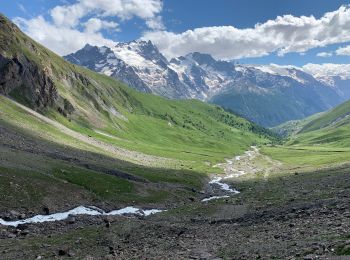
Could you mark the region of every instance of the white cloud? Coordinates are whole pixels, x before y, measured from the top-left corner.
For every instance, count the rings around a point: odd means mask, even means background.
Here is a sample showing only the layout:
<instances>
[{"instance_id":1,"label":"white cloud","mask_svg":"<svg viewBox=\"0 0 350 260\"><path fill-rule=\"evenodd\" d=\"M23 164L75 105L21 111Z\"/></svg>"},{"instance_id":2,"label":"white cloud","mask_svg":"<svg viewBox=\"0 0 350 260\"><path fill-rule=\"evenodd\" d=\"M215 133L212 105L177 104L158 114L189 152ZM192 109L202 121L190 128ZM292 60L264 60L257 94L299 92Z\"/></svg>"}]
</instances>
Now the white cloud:
<instances>
[{"instance_id":1,"label":"white cloud","mask_svg":"<svg viewBox=\"0 0 350 260\"><path fill-rule=\"evenodd\" d=\"M336 54L339 55L350 56L350 45L348 45L348 46L340 48L339 47L336 51Z\"/></svg>"},{"instance_id":2,"label":"white cloud","mask_svg":"<svg viewBox=\"0 0 350 260\"><path fill-rule=\"evenodd\" d=\"M333 53L331 52L319 52L321 53L317 53L316 56L319 57L324 57L324 58L333 56Z\"/></svg>"},{"instance_id":3,"label":"white cloud","mask_svg":"<svg viewBox=\"0 0 350 260\"><path fill-rule=\"evenodd\" d=\"M65 27L59 27L52 24L46 21L42 16L38 16L38 17L28 20L17 18L16 23L20 25L25 31L28 34L33 38L57 53L63 55L71 53L83 47L87 43L98 46L105 45L110 46L116 44L112 41L104 38L102 34L98 32L81 31Z\"/></svg>"},{"instance_id":4,"label":"white cloud","mask_svg":"<svg viewBox=\"0 0 350 260\"><path fill-rule=\"evenodd\" d=\"M329 77L339 76L343 79L350 79L350 64L334 64L330 63L318 64L312 64L310 63L303 66L303 70L315 76L316 78Z\"/></svg>"},{"instance_id":5,"label":"white cloud","mask_svg":"<svg viewBox=\"0 0 350 260\"><path fill-rule=\"evenodd\" d=\"M165 27L162 21L162 17L161 16L157 16L151 19L147 20L146 19L146 23L149 28L155 30L164 30L165 28Z\"/></svg>"},{"instance_id":6,"label":"white cloud","mask_svg":"<svg viewBox=\"0 0 350 260\"><path fill-rule=\"evenodd\" d=\"M161 0L80 0L75 4L69 5L57 6L50 11L51 15L55 24L59 26L76 26L80 19L87 15L92 13L97 14L104 17L109 16L115 16L121 18L122 20L126 20L130 19L135 16L145 20L155 18L157 14L161 12L162 8L162 4Z\"/></svg>"},{"instance_id":7,"label":"white cloud","mask_svg":"<svg viewBox=\"0 0 350 260\"><path fill-rule=\"evenodd\" d=\"M162 0L78 0L73 4L58 5L49 11L50 19L45 19L42 15L31 19L15 18L14 21L30 36L52 50L61 55L65 55L75 51L81 48L87 43L98 46L116 44L111 40L105 38L100 31L107 29L119 31L119 24L114 20L125 21L137 17L143 19L148 27L153 30L159 30L164 29L161 16L159 14L163 9Z\"/></svg>"},{"instance_id":8,"label":"white cloud","mask_svg":"<svg viewBox=\"0 0 350 260\"><path fill-rule=\"evenodd\" d=\"M26 9L22 4L18 3L17 4L18 7L22 12L27 14L27 10Z\"/></svg>"},{"instance_id":9,"label":"white cloud","mask_svg":"<svg viewBox=\"0 0 350 260\"><path fill-rule=\"evenodd\" d=\"M85 30L86 32L91 33L95 33L103 29L110 29L119 30L118 27L118 23L106 21L96 18L90 18L85 24L84 22Z\"/></svg>"},{"instance_id":10,"label":"white cloud","mask_svg":"<svg viewBox=\"0 0 350 260\"><path fill-rule=\"evenodd\" d=\"M272 52L276 52L281 56L290 52L297 52L301 53L313 48L326 46L330 44L346 42L350 41L350 6L341 6L337 11L325 13L321 18L317 19L313 16L305 16L297 17L290 15L279 16L273 20L269 20L261 24L257 24L252 28L239 29L232 26L224 26L197 28L179 34L166 31L146 32L142 38L153 41L168 58L188 54L186 53L197 51L211 54L217 58L226 59L235 59L245 57L258 57L266 55Z\"/></svg>"}]
</instances>

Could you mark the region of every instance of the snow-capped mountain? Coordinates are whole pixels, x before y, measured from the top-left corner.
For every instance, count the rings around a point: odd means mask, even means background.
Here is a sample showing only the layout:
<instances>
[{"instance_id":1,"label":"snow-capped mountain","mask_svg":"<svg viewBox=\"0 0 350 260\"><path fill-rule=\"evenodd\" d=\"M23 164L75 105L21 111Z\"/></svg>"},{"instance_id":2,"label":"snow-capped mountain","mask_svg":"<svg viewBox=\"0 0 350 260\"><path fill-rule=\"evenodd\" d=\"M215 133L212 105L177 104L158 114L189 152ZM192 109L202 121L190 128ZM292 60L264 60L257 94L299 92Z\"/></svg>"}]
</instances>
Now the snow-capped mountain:
<instances>
[{"instance_id":1,"label":"snow-capped mountain","mask_svg":"<svg viewBox=\"0 0 350 260\"><path fill-rule=\"evenodd\" d=\"M116 78L140 91L153 93L171 98L186 98L190 96L191 90L179 80L177 73L170 68L167 60L151 42L141 41L135 41L128 43L120 43L112 48L87 45L82 49L73 54L66 56L65 59L73 63L84 66L90 69Z\"/></svg>"},{"instance_id":2,"label":"snow-capped mountain","mask_svg":"<svg viewBox=\"0 0 350 260\"><path fill-rule=\"evenodd\" d=\"M330 108L342 102L346 97L341 95L337 88L331 86L309 74L303 69L292 66L264 65L242 65L227 61L220 61L207 54L197 53L191 53L168 61L151 41L133 41L128 43L119 43L113 47L98 47L87 45L82 49L65 57L68 61L116 78L137 89L144 92L149 92L170 98L183 99L194 98L218 104L240 114L253 121L265 126L273 126L289 120L300 119L310 115Z\"/></svg>"},{"instance_id":3,"label":"snow-capped mountain","mask_svg":"<svg viewBox=\"0 0 350 260\"><path fill-rule=\"evenodd\" d=\"M330 64L324 63L326 64L307 64L303 66L303 70L313 75L316 79L333 88L343 98L347 100L350 99L350 64Z\"/></svg>"}]
</instances>

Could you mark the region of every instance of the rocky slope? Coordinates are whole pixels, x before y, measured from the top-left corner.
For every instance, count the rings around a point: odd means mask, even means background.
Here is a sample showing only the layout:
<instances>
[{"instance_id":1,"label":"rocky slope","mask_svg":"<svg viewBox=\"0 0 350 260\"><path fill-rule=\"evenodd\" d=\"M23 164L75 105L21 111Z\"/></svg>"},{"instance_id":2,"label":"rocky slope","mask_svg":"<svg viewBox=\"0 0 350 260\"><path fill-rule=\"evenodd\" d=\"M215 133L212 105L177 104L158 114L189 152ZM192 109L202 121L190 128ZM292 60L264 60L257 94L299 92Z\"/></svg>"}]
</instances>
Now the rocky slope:
<instances>
[{"instance_id":1,"label":"rocky slope","mask_svg":"<svg viewBox=\"0 0 350 260\"><path fill-rule=\"evenodd\" d=\"M112 48L104 47L98 47L87 45L82 49L65 57L68 61L119 79L142 92L150 92L167 97L179 99L194 98L214 103L225 107L255 122L265 126L273 126L289 120L300 119L315 113L326 110L349 98L348 94L344 94L347 90L340 91L321 80L315 78L301 69L294 67L283 67L275 65L263 66L239 65L232 62L216 60L208 54L192 53L185 56L167 60L150 41L133 41L128 43L119 43Z\"/></svg>"}]
</instances>

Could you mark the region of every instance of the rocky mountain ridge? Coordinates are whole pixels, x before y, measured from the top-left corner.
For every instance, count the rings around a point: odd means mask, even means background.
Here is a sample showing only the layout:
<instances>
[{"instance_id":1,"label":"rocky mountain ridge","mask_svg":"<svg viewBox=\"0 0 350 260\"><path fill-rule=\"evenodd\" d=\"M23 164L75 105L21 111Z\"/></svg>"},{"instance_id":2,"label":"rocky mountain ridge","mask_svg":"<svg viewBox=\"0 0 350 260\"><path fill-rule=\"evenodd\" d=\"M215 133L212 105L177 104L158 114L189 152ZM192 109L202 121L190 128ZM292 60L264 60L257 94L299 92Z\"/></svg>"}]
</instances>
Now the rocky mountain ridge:
<instances>
[{"instance_id":1,"label":"rocky mountain ridge","mask_svg":"<svg viewBox=\"0 0 350 260\"><path fill-rule=\"evenodd\" d=\"M299 68L291 66L265 65L250 65L236 64L230 61L216 60L210 55L197 52L169 60L163 56L152 42L139 40L126 43L119 43L113 47L99 47L87 45L82 49L65 57L68 61L118 79L140 91L152 93L174 99L198 99L220 105L264 126L273 126L290 120L301 119L315 113L326 110L350 98L350 91L343 87L338 88L336 84L330 85Z\"/></svg>"}]
</instances>

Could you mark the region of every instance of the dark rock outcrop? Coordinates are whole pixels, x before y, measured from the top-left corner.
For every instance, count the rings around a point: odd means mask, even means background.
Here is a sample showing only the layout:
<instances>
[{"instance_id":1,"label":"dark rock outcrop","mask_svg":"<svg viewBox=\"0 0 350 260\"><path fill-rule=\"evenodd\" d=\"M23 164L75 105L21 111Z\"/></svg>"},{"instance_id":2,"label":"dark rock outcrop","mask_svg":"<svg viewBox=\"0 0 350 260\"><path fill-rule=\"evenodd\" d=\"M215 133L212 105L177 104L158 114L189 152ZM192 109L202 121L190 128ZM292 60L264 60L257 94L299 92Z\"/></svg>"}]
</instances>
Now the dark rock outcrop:
<instances>
[{"instance_id":1,"label":"dark rock outcrop","mask_svg":"<svg viewBox=\"0 0 350 260\"><path fill-rule=\"evenodd\" d=\"M18 57L8 58L0 54L0 93L4 95L8 95L20 100L35 109L39 110L49 106L51 107L56 105L59 98L57 90L49 74L49 69L42 69L22 55Z\"/></svg>"}]
</instances>

